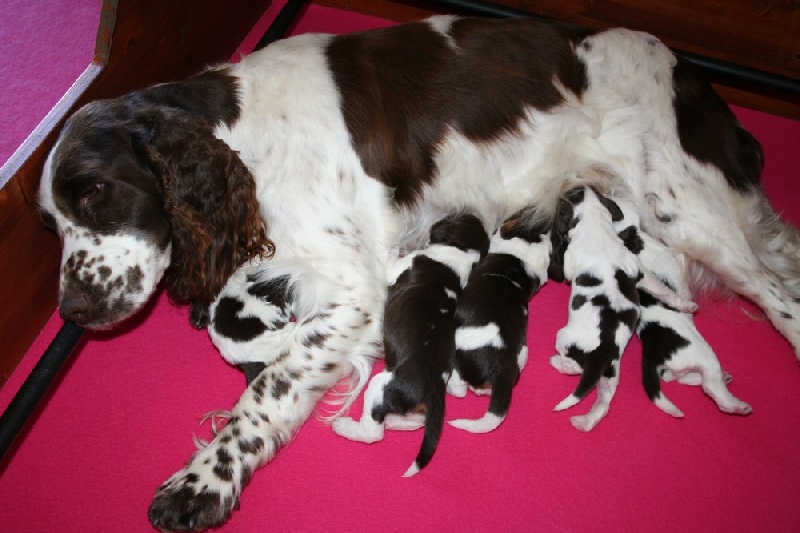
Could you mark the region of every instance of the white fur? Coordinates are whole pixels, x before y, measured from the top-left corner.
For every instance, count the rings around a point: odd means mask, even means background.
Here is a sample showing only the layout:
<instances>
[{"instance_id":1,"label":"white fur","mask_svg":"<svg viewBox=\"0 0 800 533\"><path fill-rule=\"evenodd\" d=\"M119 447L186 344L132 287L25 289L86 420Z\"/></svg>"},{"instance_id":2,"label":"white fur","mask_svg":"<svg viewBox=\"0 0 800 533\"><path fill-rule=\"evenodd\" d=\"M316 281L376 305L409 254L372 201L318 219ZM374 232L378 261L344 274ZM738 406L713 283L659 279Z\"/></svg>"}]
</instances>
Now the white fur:
<instances>
[{"instance_id":1,"label":"white fur","mask_svg":"<svg viewBox=\"0 0 800 533\"><path fill-rule=\"evenodd\" d=\"M779 221L759 190L745 195L731 189L718 169L687 156L677 136L670 73L676 59L666 47L647 34L620 29L598 32L576 47L577 56L585 63L589 87L579 98L563 89L565 102L546 111L528 109L516 127L487 142L475 142L452 129L444 133L434 155L436 178L423 188L418 203L398 209L391 201L392 191L366 173L354 149L341 110L341 101L323 51L331 35L304 35L278 42L228 68L240 81L241 115L231 127L219 126L214 133L238 153L255 178L261 210L278 251L258 274L264 279L287 275L297 295L292 305L297 318L282 345L281 357L263 354L271 363L260 377L303 375L290 384L300 397L257 394L255 379L231 411L242 436L263 438L265 445L256 453L232 460L232 482L212 484L219 494L219 514L226 517L237 502L246 474L268 461L302 424L323 394L342 377L351 376L350 394L343 398L345 409L368 380L373 359L380 356L382 312L387 292L387 270L392 259L423 245L431 224L445 215L469 207L490 230L522 208L532 207L543 216L550 215L562 191L579 183L593 183L605 191L625 189L645 230L675 251L705 265L730 287L763 307L772 322L800 354L800 274L796 265L797 231ZM180 506L173 498L192 475L213 483L205 460L226 447L234 429L228 423L209 446L200 451L157 492L156 499ZM152 257L142 296L129 313L134 313L154 290L169 257L169 250L154 250L145 243L133 241L114 244ZM68 257L82 235L72 235L52 198L51 162L46 164L39 202L56 217ZM244 413L267 413L272 423L265 427L248 423ZM447 34L453 19L438 18L429 22L436 32ZM579 319L592 328L591 316ZM121 251L116 261L127 262ZM580 338L588 348L591 338ZM635 261L624 267L633 272Z\"/></svg>"},{"instance_id":2,"label":"white fur","mask_svg":"<svg viewBox=\"0 0 800 533\"><path fill-rule=\"evenodd\" d=\"M551 358L551 365L562 373L582 373L581 367L567 356L568 349L573 346L588 354L600 346L601 325L600 308L588 302L574 310L572 303L576 297L584 297L588 300L595 296L603 296L607 298L611 309L616 312L638 309L638 303L632 302L622 294L615 278L615 273L619 268L630 280L635 280L640 272L638 257L628 250L617 235L609 212L591 188L585 188L583 201L574 206L574 218L579 220L568 233L569 243L564 254L564 275L572 284L568 323L556 333L556 355ZM619 382L619 358L634 331L621 322L614 333L618 353L616 358L611 364L616 371L613 378L602 376L597 383L597 399L587 414L570 418L572 425L581 431L591 431L607 413ZM560 411L576 405L582 399L571 393L554 407L554 411ZM596 286L579 286L575 281L581 274L589 274L601 282Z\"/></svg>"},{"instance_id":3,"label":"white fur","mask_svg":"<svg viewBox=\"0 0 800 533\"><path fill-rule=\"evenodd\" d=\"M462 327L457 330L455 340L457 349L466 350L472 350L487 346L491 346L500 349L505 346L496 323L490 323L483 326L473 327Z\"/></svg>"}]
</instances>

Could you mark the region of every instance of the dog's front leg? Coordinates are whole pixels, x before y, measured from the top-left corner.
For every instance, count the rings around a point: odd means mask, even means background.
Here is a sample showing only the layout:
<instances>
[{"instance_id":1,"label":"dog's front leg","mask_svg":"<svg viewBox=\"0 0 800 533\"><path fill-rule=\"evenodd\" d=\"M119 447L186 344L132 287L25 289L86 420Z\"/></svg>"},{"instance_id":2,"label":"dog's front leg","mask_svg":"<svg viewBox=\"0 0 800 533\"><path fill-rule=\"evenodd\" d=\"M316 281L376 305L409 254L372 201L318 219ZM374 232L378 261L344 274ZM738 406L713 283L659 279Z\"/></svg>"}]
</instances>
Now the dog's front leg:
<instances>
[{"instance_id":1,"label":"dog's front leg","mask_svg":"<svg viewBox=\"0 0 800 533\"><path fill-rule=\"evenodd\" d=\"M319 400L341 377L352 370L359 353L363 356L379 348L379 320L367 316L367 310L377 311L381 310L380 299L344 294L298 320L284 349L252 382L232 410L230 419L209 445L197 451L184 467L158 488L149 510L149 518L153 525L164 530L199 530L223 524L237 506L242 489L256 468L271 460L280 447L288 442L311 413Z\"/></svg>"}]
</instances>

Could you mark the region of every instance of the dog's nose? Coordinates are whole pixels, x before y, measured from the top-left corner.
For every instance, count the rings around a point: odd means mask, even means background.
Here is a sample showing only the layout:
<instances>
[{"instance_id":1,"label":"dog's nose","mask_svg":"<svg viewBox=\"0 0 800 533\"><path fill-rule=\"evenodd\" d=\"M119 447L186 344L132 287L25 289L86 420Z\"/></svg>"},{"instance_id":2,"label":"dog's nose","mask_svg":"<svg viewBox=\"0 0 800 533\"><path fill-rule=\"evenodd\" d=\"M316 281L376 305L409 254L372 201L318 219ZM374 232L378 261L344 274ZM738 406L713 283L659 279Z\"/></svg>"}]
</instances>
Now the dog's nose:
<instances>
[{"instance_id":1,"label":"dog's nose","mask_svg":"<svg viewBox=\"0 0 800 533\"><path fill-rule=\"evenodd\" d=\"M67 295L62 299L60 307L60 314L63 319L77 322L79 323L85 320L89 309L89 303L83 295L79 294Z\"/></svg>"}]
</instances>

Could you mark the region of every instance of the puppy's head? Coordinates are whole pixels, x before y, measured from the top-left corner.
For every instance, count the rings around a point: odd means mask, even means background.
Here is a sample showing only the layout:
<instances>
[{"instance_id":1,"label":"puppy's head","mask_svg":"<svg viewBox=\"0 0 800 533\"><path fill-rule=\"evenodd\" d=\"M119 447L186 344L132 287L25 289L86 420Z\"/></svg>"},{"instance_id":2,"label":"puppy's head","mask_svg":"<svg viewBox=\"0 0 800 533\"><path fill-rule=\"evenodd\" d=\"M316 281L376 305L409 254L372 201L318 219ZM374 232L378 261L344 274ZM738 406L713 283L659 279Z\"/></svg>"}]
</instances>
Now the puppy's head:
<instances>
[{"instance_id":1,"label":"puppy's head","mask_svg":"<svg viewBox=\"0 0 800 533\"><path fill-rule=\"evenodd\" d=\"M430 232L430 244L442 244L456 247L465 252L475 251L482 257L485 256L489 247L489 237L482 222L475 215L464 213L458 213L444 218L433 225Z\"/></svg>"}]
</instances>

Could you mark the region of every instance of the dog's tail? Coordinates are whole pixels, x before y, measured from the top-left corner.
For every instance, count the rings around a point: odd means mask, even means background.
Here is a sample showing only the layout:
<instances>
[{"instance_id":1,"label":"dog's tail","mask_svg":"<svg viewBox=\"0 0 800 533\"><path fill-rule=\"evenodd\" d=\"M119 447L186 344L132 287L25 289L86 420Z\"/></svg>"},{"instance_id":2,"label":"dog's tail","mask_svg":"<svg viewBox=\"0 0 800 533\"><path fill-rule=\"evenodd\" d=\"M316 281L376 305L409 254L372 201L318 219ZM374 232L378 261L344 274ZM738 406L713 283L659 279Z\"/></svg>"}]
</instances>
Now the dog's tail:
<instances>
[{"instance_id":1,"label":"dog's tail","mask_svg":"<svg viewBox=\"0 0 800 533\"><path fill-rule=\"evenodd\" d=\"M648 397L656 406L664 412L676 418L683 418L684 414L679 408L664 395L661 389L660 377L658 371L658 365L654 363L647 353L643 353L642 366L642 370L643 386ZM646 347L643 347L643 352L646 352Z\"/></svg>"},{"instance_id":2,"label":"dog's tail","mask_svg":"<svg viewBox=\"0 0 800 533\"><path fill-rule=\"evenodd\" d=\"M656 322L651 322L643 318L636 329L642 345L642 381L645 392L649 398L658 408L676 418L683 418L684 414L662 392L658 367L672 357L673 352L688 346L689 341L672 328L668 328ZM642 315L646 317L651 309L663 309L670 314L677 313L666 308L652 296L645 291L640 290L642 309Z\"/></svg>"},{"instance_id":3,"label":"dog's tail","mask_svg":"<svg viewBox=\"0 0 800 533\"><path fill-rule=\"evenodd\" d=\"M416 474L429 463L436 449L442 433L444 422L445 396L444 382L441 382L441 386L436 386L426 394L425 406L426 410L423 439L420 450L414 462L403 475L403 477L410 477Z\"/></svg>"},{"instance_id":4,"label":"dog's tail","mask_svg":"<svg viewBox=\"0 0 800 533\"><path fill-rule=\"evenodd\" d=\"M449 422L451 426L473 433L487 433L492 431L498 427L504 420L509 410L515 379L504 372L493 382L491 397L488 409L485 415L477 419L457 419Z\"/></svg>"},{"instance_id":5,"label":"dog's tail","mask_svg":"<svg viewBox=\"0 0 800 533\"><path fill-rule=\"evenodd\" d=\"M605 346L601 343L600 347L592 353L588 354L585 365L578 384L575 390L555 407L553 411L560 411L573 406L580 402L597 384L609 365L610 361L604 352L614 349L608 346Z\"/></svg>"}]
</instances>

